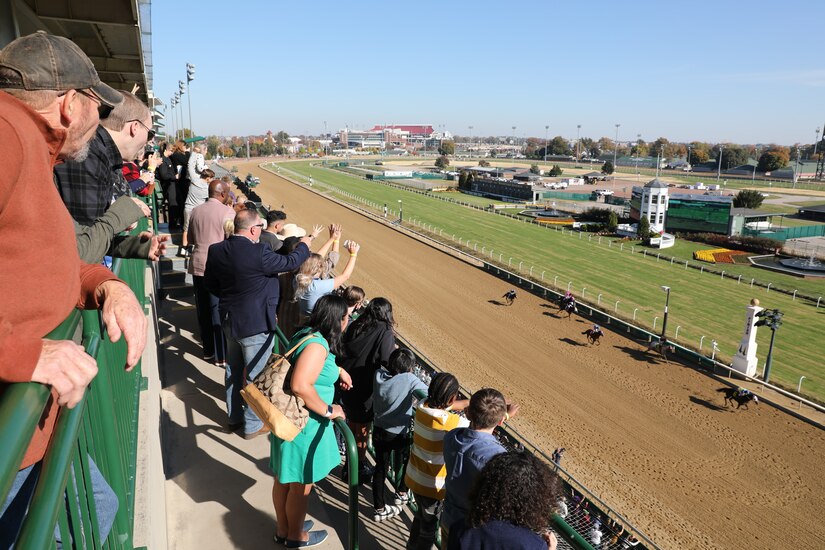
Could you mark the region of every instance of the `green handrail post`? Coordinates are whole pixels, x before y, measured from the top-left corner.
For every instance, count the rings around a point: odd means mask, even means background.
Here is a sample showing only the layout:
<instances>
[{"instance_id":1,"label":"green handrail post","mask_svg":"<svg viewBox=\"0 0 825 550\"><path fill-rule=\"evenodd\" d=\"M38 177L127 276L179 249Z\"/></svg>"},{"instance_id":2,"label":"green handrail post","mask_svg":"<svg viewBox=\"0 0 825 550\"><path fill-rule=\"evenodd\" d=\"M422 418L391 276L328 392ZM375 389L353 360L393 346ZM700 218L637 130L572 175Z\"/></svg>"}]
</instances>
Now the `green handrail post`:
<instances>
[{"instance_id":1,"label":"green handrail post","mask_svg":"<svg viewBox=\"0 0 825 550\"><path fill-rule=\"evenodd\" d=\"M24 521L16 546L20 548L33 549L43 549L53 542L54 534L54 526L57 520L59 507L63 501L62 495L65 491L71 466L72 454L75 449L79 430L81 425L88 393L85 393L78 405L71 409L61 409L54 431L55 435L52 439L42 465L42 469L31 501L32 503ZM99 337L89 339L86 348L89 355L96 356L100 345ZM73 506L75 502L70 502L69 507Z\"/></svg>"},{"instance_id":2,"label":"green handrail post","mask_svg":"<svg viewBox=\"0 0 825 550\"><path fill-rule=\"evenodd\" d=\"M0 453L0 502L5 502L12 484L44 409L50 394L48 387L37 383L21 383L11 385L6 389L0 400L0 447L4 451ZM75 311L46 337L50 339L61 340L71 339L80 320L79 312Z\"/></svg>"},{"instance_id":3,"label":"green handrail post","mask_svg":"<svg viewBox=\"0 0 825 550\"><path fill-rule=\"evenodd\" d=\"M358 517L359 517L358 508L359 464L357 448L354 436L343 418L335 418L334 425L341 433L344 437L346 444L346 448L348 471L349 507L348 522L349 550L359 550L359 545L358 528L359 524Z\"/></svg>"},{"instance_id":4,"label":"green handrail post","mask_svg":"<svg viewBox=\"0 0 825 550\"><path fill-rule=\"evenodd\" d=\"M109 352L114 346L106 340L106 344L98 355L99 372L92 386L96 395L94 400L98 410L94 411L100 423L102 429L100 434L93 434L98 442L98 452L104 459L106 479L119 499L119 506L111 532L120 543L131 549L132 528L130 524L133 490L127 490L127 470L130 466L126 457L133 447L125 447L125 433L117 426L118 413L116 404L124 399L124 395L115 395L114 391L117 387L112 381L115 377L112 369L122 369L125 361L121 362L111 359ZM83 311L83 325L84 339L102 338L98 311Z\"/></svg>"}]
</instances>

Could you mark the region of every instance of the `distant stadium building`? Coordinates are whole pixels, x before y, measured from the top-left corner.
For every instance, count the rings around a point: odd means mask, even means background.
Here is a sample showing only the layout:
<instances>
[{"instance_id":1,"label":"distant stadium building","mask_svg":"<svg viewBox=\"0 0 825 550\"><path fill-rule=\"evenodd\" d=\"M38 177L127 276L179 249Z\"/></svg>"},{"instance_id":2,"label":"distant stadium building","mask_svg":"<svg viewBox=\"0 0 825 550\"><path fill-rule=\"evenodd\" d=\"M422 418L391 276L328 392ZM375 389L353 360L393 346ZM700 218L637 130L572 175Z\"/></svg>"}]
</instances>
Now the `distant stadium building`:
<instances>
[{"instance_id":1,"label":"distant stadium building","mask_svg":"<svg viewBox=\"0 0 825 550\"><path fill-rule=\"evenodd\" d=\"M404 149L431 149L435 151L442 141L452 139L452 134L448 131L436 132L431 124L404 124L394 125L376 125L366 130L340 129L338 135L338 142L343 146L358 148L375 148L384 149L392 147L398 147Z\"/></svg>"}]
</instances>

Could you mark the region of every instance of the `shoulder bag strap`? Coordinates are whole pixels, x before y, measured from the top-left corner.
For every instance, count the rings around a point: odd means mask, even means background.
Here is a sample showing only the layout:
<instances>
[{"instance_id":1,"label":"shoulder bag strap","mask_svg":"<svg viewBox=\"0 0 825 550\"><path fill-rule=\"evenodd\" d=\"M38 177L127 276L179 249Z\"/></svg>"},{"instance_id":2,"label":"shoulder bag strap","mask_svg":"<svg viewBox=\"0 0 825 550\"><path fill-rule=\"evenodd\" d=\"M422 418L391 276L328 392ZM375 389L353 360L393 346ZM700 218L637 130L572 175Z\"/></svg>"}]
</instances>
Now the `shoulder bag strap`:
<instances>
[{"instance_id":1,"label":"shoulder bag strap","mask_svg":"<svg viewBox=\"0 0 825 550\"><path fill-rule=\"evenodd\" d=\"M284 357L287 358L293 354L297 348L298 348L310 339L319 336L319 335L315 333L311 333L302 339L292 348L284 354Z\"/></svg>"}]
</instances>

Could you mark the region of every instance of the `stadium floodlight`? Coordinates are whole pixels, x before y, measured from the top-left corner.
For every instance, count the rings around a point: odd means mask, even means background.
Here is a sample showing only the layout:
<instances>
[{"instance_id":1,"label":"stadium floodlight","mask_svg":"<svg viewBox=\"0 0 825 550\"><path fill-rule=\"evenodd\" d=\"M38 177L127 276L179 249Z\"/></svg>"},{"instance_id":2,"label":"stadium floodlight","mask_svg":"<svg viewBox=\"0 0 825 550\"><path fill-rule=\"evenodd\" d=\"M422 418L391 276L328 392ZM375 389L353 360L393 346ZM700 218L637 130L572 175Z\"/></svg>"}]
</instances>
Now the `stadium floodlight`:
<instances>
[{"instance_id":1,"label":"stadium floodlight","mask_svg":"<svg viewBox=\"0 0 825 550\"><path fill-rule=\"evenodd\" d=\"M193 64L188 63L186 64L187 74L187 81L190 82L195 79L194 78L195 70L195 65Z\"/></svg>"}]
</instances>

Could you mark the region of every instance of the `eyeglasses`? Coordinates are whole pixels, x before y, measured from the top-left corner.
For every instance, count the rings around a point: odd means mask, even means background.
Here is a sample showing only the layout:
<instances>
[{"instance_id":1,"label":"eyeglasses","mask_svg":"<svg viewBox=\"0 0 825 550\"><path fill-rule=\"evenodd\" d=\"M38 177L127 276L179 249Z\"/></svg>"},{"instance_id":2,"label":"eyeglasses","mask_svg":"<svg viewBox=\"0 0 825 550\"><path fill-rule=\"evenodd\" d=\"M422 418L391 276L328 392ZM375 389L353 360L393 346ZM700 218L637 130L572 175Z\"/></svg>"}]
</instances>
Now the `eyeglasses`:
<instances>
[{"instance_id":1,"label":"eyeglasses","mask_svg":"<svg viewBox=\"0 0 825 550\"><path fill-rule=\"evenodd\" d=\"M153 140L156 134L156 132L147 126L141 121L137 119L136 119L131 120L126 122L137 122L147 130L147 132L148 136L147 141L149 141Z\"/></svg>"},{"instance_id":2,"label":"eyeglasses","mask_svg":"<svg viewBox=\"0 0 825 550\"><path fill-rule=\"evenodd\" d=\"M261 229L263 229L264 228L266 224L262 223L261 224L257 224L252 226L253 227L257 227Z\"/></svg>"},{"instance_id":3,"label":"eyeglasses","mask_svg":"<svg viewBox=\"0 0 825 550\"><path fill-rule=\"evenodd\" d=\"M94 101L98 105L97 109L101 120L107 118L111 114L113 107L107 104L103 103L102 99L91 91L83 89L77 89L76 92ZM58 93L58 97L65 95L68 92Z\"/></svg>"}]
</instances>

